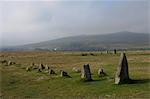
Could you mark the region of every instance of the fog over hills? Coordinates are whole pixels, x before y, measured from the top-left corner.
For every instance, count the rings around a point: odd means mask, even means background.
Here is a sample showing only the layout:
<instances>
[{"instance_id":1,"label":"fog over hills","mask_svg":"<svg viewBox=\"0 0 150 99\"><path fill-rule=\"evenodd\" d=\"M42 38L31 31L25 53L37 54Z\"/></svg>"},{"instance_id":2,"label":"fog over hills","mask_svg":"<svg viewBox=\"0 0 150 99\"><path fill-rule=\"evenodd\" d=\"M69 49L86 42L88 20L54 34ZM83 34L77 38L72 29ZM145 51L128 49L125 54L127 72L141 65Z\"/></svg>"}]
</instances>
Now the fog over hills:
<instances>
[{"instance_id":1,"label":"fog over hills","mask_svg":"<svg viewBox=\"0 0 150 99\"><path fill-rule=\"evenodd\" d=\"M6 50L10 49L15 50L74 50L83 51L94 50L92 51L99 50L103 50L122 49L126 49L143 48L149 48L149 34L147 33L136 33L124 31L122 32L112 33L108 34L94 35L83 35L68 37L42 42L30 44L14 47L9 48Z\"/></svg>"}]
</instances>

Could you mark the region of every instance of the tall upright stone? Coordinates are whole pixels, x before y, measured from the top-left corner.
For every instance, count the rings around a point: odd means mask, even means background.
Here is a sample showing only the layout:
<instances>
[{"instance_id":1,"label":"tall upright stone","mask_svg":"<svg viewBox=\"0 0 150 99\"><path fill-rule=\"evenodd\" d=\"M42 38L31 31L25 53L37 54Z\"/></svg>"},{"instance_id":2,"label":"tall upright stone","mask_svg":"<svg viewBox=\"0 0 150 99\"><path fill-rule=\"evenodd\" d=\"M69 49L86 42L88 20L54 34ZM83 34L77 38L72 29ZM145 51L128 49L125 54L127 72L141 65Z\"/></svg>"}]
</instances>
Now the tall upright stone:
<instances>
[{"instance_id":1,"label":"tall upright stone","mask_svg":"<svg viewBox=\"0 0 150 99\"><path fill-rule=\"evenodd\" d=\"M82 73L81 78L87 81L91 81L92 79L90 69L89 64L85 64L83 65L83 69Z\"/></svg>"},{"instance_id":2,"label":"tall upright stone","mask_svg":"<svg viewBox=\"0 0 150 99\"><path fill-rule=\"evenodd\" d=\"M106 54L110 53L108 52L110 51L106 50Z\"/></svg>"},{"instance_id":3,"label":"tall upright stone","mask_svg":"<svg viewBox=\"0 0 150 99\"><path fill-rule=\"evenodd\" d=\"M128 64L127 59L125 53L121 53L121 55L119 63L116 74L115 80L115 84L117 84L128 83L130 79L129 78L128 68Z\"/></svg>"},{"instance_id":4,"label":"tall upright stone","mask_svg":"<svg viewBox=\"0 0 150 99\"><path fill-rule=\"evenodd\" d=\"M116 48L115 50L114 48L114 54L118 53L117 52Z\"/></svg>"}]
</instances>

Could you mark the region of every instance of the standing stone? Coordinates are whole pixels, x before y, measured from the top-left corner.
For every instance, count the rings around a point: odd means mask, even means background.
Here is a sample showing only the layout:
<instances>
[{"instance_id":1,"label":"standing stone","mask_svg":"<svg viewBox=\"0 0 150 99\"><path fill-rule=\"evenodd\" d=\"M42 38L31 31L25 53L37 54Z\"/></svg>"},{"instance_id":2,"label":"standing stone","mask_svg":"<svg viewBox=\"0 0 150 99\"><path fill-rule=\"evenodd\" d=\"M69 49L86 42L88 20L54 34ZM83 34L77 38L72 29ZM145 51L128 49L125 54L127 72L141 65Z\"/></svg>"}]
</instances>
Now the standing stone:
<instances>
[{"instance_id":1,"label":"standing stone","mask_svg":"<svg viewBox=\"0 0 150 99\"><path fill-rule=\"evenodd\" d=\"M127 59L125 53L122 53L121 56L117 70L115 80L115 84L117 84L128 83L130 79L129 78L128 68L128 64Z\"/></svg>"},{"instance_id":2,"label":"standing stone","mask_svg":"<svg viewBox=\"0 0 150 99\"><path fill-rule=\"evenodd\" d=\"M83 69L82 73L81 78L87 81L91 81L92 80L91 75L89 64L85 64L84 66L83 64Z\"/></svg>"},{"instance_id":3,"label":"standing stone","mask_svg":"<svg viewBox=\"0 0 150 99\"><path fill-rule=\"evenodd\" d=\"M98 76L101 77L106 76L106 74L103 70L103 69L100 68L98 71Z\"/></svg>"},{"instance_id":4,"label":"standing stone","mask_svg":"<svg viewBox=\"0 0 150 99\"><path fill-rule=\"evenodd\" d=\"M107 50L106 53L107 54L110 52Z\"/></svg>"},{"instance_id":5,"label":"standing stone","mask_svg":"<svg viewBox=\"0 0 150 99\"><path fill-rule=\"evenodd\" d=\"M118 53L117 52L116 48L115 50L114 48L114 54Z\"/></svg>"},{"instance_id":6,"label":"standing stone","mask_svg":"<svg viewBox=\"0 0 150 99\"><path fill-rule=\"evenodd\" d=\"M64 77L70 77L67 72L63 71L62 69L61 71L61 75L59 76Z\"/></svg>"}]
</instances>

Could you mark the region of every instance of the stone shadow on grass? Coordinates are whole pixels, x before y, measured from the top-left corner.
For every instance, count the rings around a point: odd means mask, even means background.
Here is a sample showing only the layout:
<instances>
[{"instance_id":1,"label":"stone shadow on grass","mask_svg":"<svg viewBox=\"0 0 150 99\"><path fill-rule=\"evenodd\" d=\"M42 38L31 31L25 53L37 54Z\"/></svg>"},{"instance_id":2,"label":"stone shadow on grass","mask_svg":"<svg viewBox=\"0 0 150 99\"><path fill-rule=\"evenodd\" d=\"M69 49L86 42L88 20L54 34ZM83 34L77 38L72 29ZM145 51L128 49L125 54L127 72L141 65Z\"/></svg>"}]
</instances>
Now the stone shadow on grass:
<instances>
[{"instance_id":1,"label":"stone shadow on grass","mask_svg":"<svg viewBox=\"0 0 150 99\"><path fill-rule=\"evenodd\" d=\"M136 80L131 79L129 83L130 84L141 84L146 83L150 83L150 79L134 79Z\"/></svg>"}]
</instances>

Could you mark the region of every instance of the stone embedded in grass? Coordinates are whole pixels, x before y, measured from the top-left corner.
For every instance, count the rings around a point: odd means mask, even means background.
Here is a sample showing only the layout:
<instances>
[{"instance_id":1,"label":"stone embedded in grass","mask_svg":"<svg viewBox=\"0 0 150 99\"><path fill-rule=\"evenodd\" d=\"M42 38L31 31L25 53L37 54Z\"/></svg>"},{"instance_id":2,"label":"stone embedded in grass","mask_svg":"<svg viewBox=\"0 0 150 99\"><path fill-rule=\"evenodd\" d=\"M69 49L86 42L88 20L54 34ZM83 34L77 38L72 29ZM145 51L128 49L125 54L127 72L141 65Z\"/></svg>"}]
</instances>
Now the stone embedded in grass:
<instances>
[{"instance_id":1,"label":"stone embedded in grass","mask_svg":"<svg viewBox=\"0 0 150 99\"><path fill-rule=\"evenodd\" d=\"M30 67L26 67L26 71L31 71L31 68Z\"/></svg>"},{"instance_id":2,"label":"stone embedded in grass","mask_svg":"<svg viewBox=\"0 0 150 99\"><path fill-rule=\"evenodd\" d=\"M50 76L52 74L56 74L54 70L52 69L50 69L49 72Z\"/></svg>"},{"instance_id":3,"label":"stone embedded in grass","mask_svg":"<svg viewBox=\"0 0 150 99\"><path fill-rule=\"evenodd\" d=\"M99 77L103 77L107 75L106 74L102 68L101 67L98 71L98 75Z\"/></svg>"},{"instance_id":4,"label":"stone embedded in grass","mask_svg":"<svg viewBox=\"0 0 150 99\"><path fill-rule=\"evenodd\" d=\"M9 61L8 60L7 66L9 66L15 64L15 62Z\"/></svg>"},{"instance_id":5,"label":"stone embedded in grass","mask_svg":"<svg viewBox=\"0 0 150 99\"><path fill-rule=\"evenodd\" d=\"M44 70L42 69L46 69L45 68L43 64L40 64L39 67L39 69Z\"/></svg>"},{"instance_id":6,"label":"stone embedded in grass","mask_svg":"<svg viewBox=\"0 0 150 99\"><path fill-rule=\"evenodd\" d=\"M39 68L38 64L34 64L34 66L32 66L32 69L38 69Z\"/></svg>"},{"instance_id":7,"label":"stone embedded in grass","mask_svg":"<svg viewBox=\"0 0 150 99\"><path fill-rule=\"evenodd\" d=\"M115 80L115 84L129 83L128 82L130 81L129 77L128 68L128 64L127 59L125 53L121 53L121 56L117 70Z\"/></svg>"},{"instance_id":8,"label":"stone embedded in grass","mask_svg":"<svg viewBox=\"0 0 150 99\"><path fill-rule=\"evenodd\" d=\"M42 72L40 68L38 68L38 72Z\"/></svg>"},{"instance_id":9,"label":"stone embedded in grass","mask_svg":"<svg viewBox=\"0 0 150 99\"><path fill-rule=\"evenodd\" d=\"M79 68L73 67L72 71L78 73L82 72L81 71Z\"/></svg>"},{"instance_id":10,"label":"stone embedded in grass","mask_svg":"<svg viewBox=\"0 0 150 99\"><path fill-rule=\"evenodd\" d=\"M62 70L61 71L61 75L59 76L64 77L72 77L68 75L68 73Z\"/></svg>"},{"instance_id":11,"label":"stone embedded in grass","mask_svg":"<svg viewBox=\"0 0 150 99\"><path fill-rule=\"evenodd\" d=\"M90 69L89 64L84 64L83 67L83 69L81 77L83 80L90 81L92 80Z\"/></svg>"},{"instance_id":12,"label":"stone embedded in grass","mask_svg":"<svg viewBox=\"0 0 150 99\"><path fill-rule=\"evenodd\" d=\"M4 60L0 61L2 64L5 63L7 63L7 60Z\"/></svg>"},{"instance_id":13,"label":"stone embedded in grass","mask_svg":"<svg viewBox=\"0 0 150 99\"><path fill-rule=\"evenodd\" d=\"M48 70L51 68L47 65L45 65L45 69Z\"/></svg>"}]
</instances>

